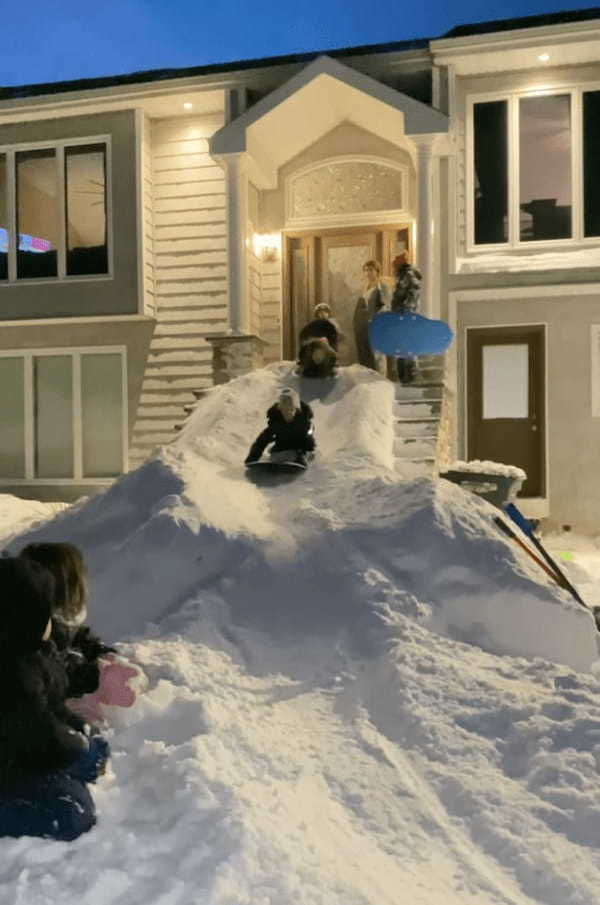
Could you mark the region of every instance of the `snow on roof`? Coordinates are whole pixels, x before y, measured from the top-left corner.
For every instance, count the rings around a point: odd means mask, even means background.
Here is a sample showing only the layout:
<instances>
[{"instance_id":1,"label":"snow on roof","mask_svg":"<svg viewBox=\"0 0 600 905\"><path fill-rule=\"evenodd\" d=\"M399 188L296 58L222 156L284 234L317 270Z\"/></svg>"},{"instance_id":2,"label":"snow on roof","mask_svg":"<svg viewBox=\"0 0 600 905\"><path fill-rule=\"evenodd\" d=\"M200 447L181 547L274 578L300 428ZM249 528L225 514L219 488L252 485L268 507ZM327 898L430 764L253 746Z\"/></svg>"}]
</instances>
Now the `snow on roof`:
<instances>
[{"instance_id":1,"label":"snow on roof","mask_svg":"<svg viewBox=\"0 0 600 905\"><path fill-rule=\"evenodd\" d=\"M207 393L176 442L102 494L80 503L10 544L14 551L33 539L71 540L84 550L91 578L90 622L110 640L131 639L121 649L142 664L150 685L132 710L114 715L112 774L95 789L100 823L69 848L39 840L5 841L3 888L13 901L140 905L398 905L399 890L410 905L527 905L565 901L580 905L593 902L600 881L597 842L600 784L594 758L600 721L600 682L586 671L598 654L592 620L496 530L490 505L452 484L424 478L407 481L393 469L393 385L357 365L327 382L298 380L289 362L254 372ZM286 483L261 486L248 482L241 464L282 386L294 386L314 410L318 452L306 473Z\"/></svg>"}]
</instances>

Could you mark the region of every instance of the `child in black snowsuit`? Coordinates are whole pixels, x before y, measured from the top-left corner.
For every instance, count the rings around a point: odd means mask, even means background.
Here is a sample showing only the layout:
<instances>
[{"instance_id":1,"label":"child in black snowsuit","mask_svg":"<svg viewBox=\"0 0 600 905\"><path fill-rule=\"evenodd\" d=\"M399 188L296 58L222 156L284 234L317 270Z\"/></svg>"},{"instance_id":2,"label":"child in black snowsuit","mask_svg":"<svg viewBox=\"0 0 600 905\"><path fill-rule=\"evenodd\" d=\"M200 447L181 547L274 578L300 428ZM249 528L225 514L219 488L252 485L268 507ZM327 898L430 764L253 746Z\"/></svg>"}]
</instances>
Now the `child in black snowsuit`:
<instances>
[{"instance_id":1,"label":"child in black snowsuit","mask_svg":"<svg viewBox=\"0 0 600 905\"><path fill-rule=\"evenodd\" d=\"M11 557L0 559L0 836L34 836L70 840L89 830L96 822L94 803L87 788L104 770L109 753L108 743L99 735L89 737L89 728L64 705L68 684L66 671L54 644L50 639L53 578L44 568L35 563Z\"/></svg>"},{"instance_id":2,"label":"child in black snowsuit","mask_svg":"<svg viewBox=\"0 0 600 905\"><path fill-rule=\"evenodd\" d=\"M305 325L300 332L299 337L300 350L298 357L298 365L303 376L319 378L331 376L337 364L337 353L339 338L339 332L337 326L331 317L331 310L326 303L319 303L314 310L314 318Z\"/></svg>"},{"instance_id":3,"label":"child in black snowsuit","mask_svg":"<svg viewBox=\"0 0 600 905\"><path fill-rule=\"evenodd\" d=\"M312 424L313 412L309 405L301 401L297 392L289 387L280 392L279 401L267 410L267 426L254 441L245 460L246 464L258 460L268 445L272 443L271 454L287 451L300 465L306 465L306 453L315 450L314 432Z\"/></svg>"}]
</instances>

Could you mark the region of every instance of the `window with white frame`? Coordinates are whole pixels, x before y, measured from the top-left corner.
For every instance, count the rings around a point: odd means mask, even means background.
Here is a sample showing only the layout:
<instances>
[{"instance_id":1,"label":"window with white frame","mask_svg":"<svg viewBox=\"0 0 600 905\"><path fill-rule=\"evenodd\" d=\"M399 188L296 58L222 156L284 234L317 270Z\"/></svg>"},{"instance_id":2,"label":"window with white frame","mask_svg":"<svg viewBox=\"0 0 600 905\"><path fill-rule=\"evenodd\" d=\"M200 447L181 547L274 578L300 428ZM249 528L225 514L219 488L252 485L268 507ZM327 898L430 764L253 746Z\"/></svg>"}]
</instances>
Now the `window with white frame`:
<instances>
[{"instance_id":1,"label":"window with white frame","mask_svg":"<svg viewBox=\"0 0 600 905\"><path fill-rule=\"evenodd\" d=\"M470 245L475 247L506 245L513 247L546 241L585 240L600 236L600 90L573 89L476 99L471 100L469 168Z\"/></svg>"},{"instance_id":2,"label":"window with white frame","mask_svg":"<svg viewBox=\"0 0 600 905\"><path fill-rule=\"evenodd\" d=\"M121 474L125 468L127 431L126 374L126 355L123 347L0 352L0 420L3 438L0 447L0 481L30 481L57 482L108 479Z\"/></svg>"},{"instance_id":3,"label":"window with white frame","mask_svg":"<svg viewBox=\"0 0 600 905\"><path fill-rule=\"evenodd\" d=\"M108 193L109 139L93 139L0 148L0 280L9 282L43 278L57 279L109 274L109 240Z\"/></svg>"}]
</instances>

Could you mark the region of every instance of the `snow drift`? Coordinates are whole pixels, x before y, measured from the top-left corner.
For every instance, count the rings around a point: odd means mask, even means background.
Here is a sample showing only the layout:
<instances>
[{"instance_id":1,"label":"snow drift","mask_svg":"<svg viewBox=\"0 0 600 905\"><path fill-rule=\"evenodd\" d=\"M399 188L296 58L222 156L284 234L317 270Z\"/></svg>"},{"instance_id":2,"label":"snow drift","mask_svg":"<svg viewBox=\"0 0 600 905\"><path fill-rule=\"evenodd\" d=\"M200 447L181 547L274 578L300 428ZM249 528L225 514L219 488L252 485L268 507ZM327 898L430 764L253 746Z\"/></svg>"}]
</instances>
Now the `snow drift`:
<instances>
[{"instance_id":1,"label":"snow drift","mask_svg":"<svg viewBox=\"0 0 600 905\"><path fill-rule=\"evenodd\" d=\"M496 531L491 506L451 484L423 478L407 481L395 470L392 386L362 367L343 368L337 382L300 382L284 362L210 391L175 444L97 497L84 501L9 543L13 551L32 540L71 540L83 549L91 571L90 623L110 640L130 639L124 650L143 664L151 685L132 711L121 714L113 734L113 775L97 789L100 825L71 846L37 840L2 841L5 868L0 876L0 901L92 905L385 905L466 905L593 905L600 882L600 682L588 671L597 655L593 621ZM282 385L294 385L314 408L318 454L307 472L295 479L258 485L247 481L240 463Z\"/></svg>"},{"instance_id":2,"label":"snow drift","mask_svg":"<svg viewBox=\"0 0 600 905\"><path fill-rule=\"evenodd\" d=\"M394 470L392 384L359 366L343 369L337 381L302 380L294 376L291 365L281 363L212 390L193 415L178 441L107 491L61 514L49 525L12 546L40 538L69 540L81 546L89 564L93 591L90 616L95 627L112 640L141 634L201 590L222 595L234 621L291 638L326 630L353 635L356 644L366 644L365 623L378 623L380 602L403 609L398 601L413 597L425 605L429 627L497 653L542 657L587 670L598 655L591 618L563 593L547 583L545 577L498 533L490 505L448 483L424 478L407 482ZM251 441L263 425L264 413L283 385L293 385L314 408L318 454L305 476L260 486L249 482L240 463Z\"/></svg>"}]
</instances>

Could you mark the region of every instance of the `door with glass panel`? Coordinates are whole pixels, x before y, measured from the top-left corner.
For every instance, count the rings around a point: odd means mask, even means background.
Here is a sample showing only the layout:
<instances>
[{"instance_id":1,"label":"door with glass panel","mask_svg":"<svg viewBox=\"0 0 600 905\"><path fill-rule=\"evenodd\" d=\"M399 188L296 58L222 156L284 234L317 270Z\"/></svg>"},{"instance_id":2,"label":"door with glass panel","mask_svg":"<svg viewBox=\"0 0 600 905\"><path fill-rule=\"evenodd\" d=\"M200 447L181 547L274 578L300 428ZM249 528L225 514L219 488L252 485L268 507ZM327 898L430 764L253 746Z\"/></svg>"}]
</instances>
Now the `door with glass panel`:
<instances>
[{"instance_id":1,"label":"door with glass panel","mask_svg":"<svg viewBox=\"0 0 600 905\"><path fill-rule=\"evenodd\" d=\"M527 473L527 479L520 493L524 498L545 496L545 327L536 325L516 327L469 329L467 343L467 387L468 429L467 448L469 460L486 460L520 467Z\"/></svg>"},{"instance_id":2,"label":"door with glass panel","mask_svg":"<svg viewBox=\"0 0 600 905\"><path fill-rule=\"evenodd\" d=\"M339 350L339 363L346 365L357 361L353 322L356 306L363 290L363 265L367 260L376 259L381 263L383 280L392 284L391 263L394 257L402 251L409 250L409 228L405 226L387 226L338 229L315 232L289 233L286 237L284 264L285 301L284 306L284 356L296 357L298 332L311 319L314 305L322 301L328 303L344 337Z\"/></svg>"}]
</instances>

